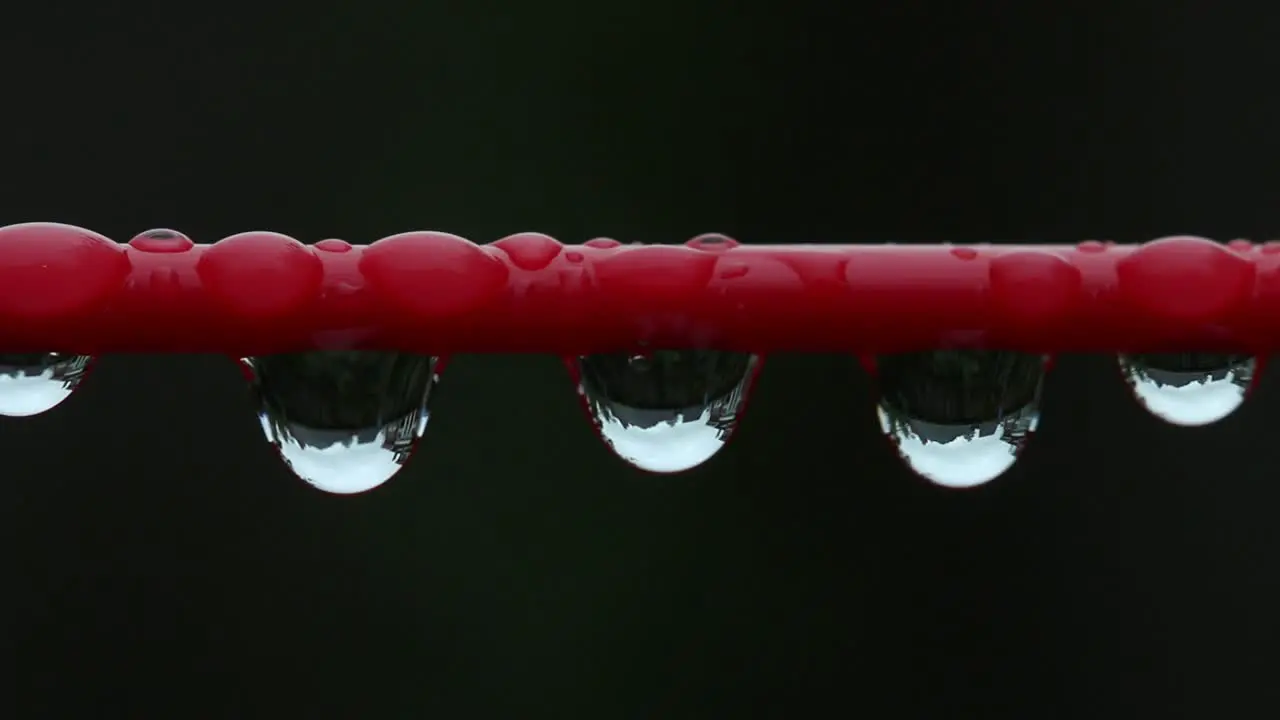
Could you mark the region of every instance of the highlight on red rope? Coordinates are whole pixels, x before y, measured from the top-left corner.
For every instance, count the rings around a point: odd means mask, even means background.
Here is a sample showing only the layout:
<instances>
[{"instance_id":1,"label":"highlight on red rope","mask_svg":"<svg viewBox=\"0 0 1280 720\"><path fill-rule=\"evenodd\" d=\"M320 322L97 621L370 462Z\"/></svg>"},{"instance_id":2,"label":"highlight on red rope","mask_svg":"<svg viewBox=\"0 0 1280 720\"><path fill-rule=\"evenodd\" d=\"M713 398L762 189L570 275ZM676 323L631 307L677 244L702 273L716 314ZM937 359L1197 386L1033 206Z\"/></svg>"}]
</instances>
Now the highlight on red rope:
<instances>
[{"instance_id":1,"label":"highlight on red rope","mask_svg":"<svg viewBox=\"0 0 1280 720\"><path fill-rule=\"evenodd\" d=\"M879 393L876 413L885 436L914 472L940 487L981 486L1010 469L1039 426L1041 392L1055 356L1068 351L1114 354L1118 375L1151 414L1177 426L1219 422L1241 405L1280 337L1280 245L1176 236L1131 246L1090 240L1072 245L748 245L719 234L700 235L680 245L625 244L605 237L569 246L541 233L519 233L483 245L443 232L403 232L363 246L329 238L309 245L277 232L245 232L202 245L177 230L148 230L121 244L86 229L50 222L0 227L0 414L26 417L64 402L102 354L128 352L221 353L238 362L248 380L264 434L295 474L324 492L362 493L388 481L411 456L428 425L430 400L451 355L476 352L547 353L562 357L591 424L609 449L637 469L665 474L687 471L713 458L739 426L768 355L780 352L843 353L871 373Z\"/></svg>"}]
</instances>

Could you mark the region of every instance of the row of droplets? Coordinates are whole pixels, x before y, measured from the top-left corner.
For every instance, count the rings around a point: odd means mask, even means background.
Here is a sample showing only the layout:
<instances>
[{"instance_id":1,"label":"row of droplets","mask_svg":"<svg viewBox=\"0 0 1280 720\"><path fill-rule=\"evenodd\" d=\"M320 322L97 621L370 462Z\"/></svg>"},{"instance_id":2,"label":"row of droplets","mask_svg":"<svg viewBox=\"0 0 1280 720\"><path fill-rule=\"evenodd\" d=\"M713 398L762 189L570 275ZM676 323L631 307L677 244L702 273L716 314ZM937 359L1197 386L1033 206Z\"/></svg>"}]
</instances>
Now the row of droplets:
<instances>
[{"instance_id":1,"label":"row of droplets","mask_svg":"<svg viewBox=\"0 0 1280 720\"><path fill-rule=\"evenodd\" d=\"M443 369L441 358L385 351L318 351L240 359L250 383L264 434L294 473L323 492L357 494L384 484L407 462L428 426L430 401ZM877 413L881 429L913 472L938 485L957 488L974 487L994 480L1012 466L1039 425L1041 392L1051 360L1045 356L1005 351L950 350L882 356L865 360L879 390ZM602 440L622 459L645 472L676 473L702 465L721 449L738 426L763 359L753 354L708 350L659 350L644 354L607 354L575 358L567 362L583 405ZM1175 425L1198 426L1220 421L1242 404L1253 381L1257 360L1249 355L1186 353L1121 355L1118 364L1136 399L1154 415ZM40 414L67 399L85 376L94 358L78 354L0 354L0 414L19 417Z\"/></svg>"}]
</instances>

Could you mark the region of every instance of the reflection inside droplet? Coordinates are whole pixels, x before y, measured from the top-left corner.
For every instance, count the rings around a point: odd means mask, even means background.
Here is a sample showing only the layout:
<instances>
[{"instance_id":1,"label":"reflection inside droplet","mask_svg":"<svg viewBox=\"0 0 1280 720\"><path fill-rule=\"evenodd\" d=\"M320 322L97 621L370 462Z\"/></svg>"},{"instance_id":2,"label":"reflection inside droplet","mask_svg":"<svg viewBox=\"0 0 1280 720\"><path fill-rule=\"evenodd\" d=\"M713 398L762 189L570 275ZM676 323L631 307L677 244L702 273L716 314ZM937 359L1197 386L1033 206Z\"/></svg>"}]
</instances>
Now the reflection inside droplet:
<instances>
[{"instance_id":1,"label":"reflection inside droplet","mask_svg":"<svg viewBox=\"0 0 1280 720\"><path fill-rule=\"evenodd\" d=\"M397 352L363 351L315 351L244 359L259 405L259 417L264 433L294 473L318 489L334 494L353 494L367 491L385 483L405 464L424 432L429 418L428 401L437 381L438 358Z\"/></svg>"},{"instance_id":2,"label":"reflection inside droplet","mask_svg":"<svg viewBox=\"0 0 1280 720\"><path fill-rule=\"evenodd\" d=\"M0 415L24 417L40 414L53 408L70 396L81 382L93 360L91 356L55 353L27 353L23 354L0 354Z\"/></svg>"},{"instance_id":3,"label":"reflection inside droplet","mask_svg":"<svg viewBox=\"0 0 1280 720\"><path fill-rule=\"evenodd\" d=\"M1253 356L1234 354L1187 353L1153 354L1122 355L1118 357L1119 366L1135 397L1151 414L1171 424L1192 427L1210 424L1225 418L1242 405L1254 376L1256 361Z\"/></svg>"},{"instance_id":4,"label":"reflection inside droplet","mask_svg":"<svg viewBox=\"0 0 1280 720\"><path fill-rule=\"evenodd\" d=\"M876 358L876 370L880 396L877 413L882 430L895 445L901 456L914 472L939 486L965 488L981 485L998 477L1012 466L1039 422L1039 398L1045 372L1044 356L1002 351L957 350L908 353Z\"/></svg>"},{"instance_id":5,"label":"reflection inside droplet","mask_svg":"<svg viewBox=\"0 0 1280 720\"><path fill-rule=\"evenodd\" d=\"M659 350L644 355L622 354L601 354L578 358L576 364L580 392L600 436L616 454L639 469L655 473L674 473L688 470L705 462L723 447L736 428L760 361L752 354L707 350Z\"/></svg>"}]
</instances>

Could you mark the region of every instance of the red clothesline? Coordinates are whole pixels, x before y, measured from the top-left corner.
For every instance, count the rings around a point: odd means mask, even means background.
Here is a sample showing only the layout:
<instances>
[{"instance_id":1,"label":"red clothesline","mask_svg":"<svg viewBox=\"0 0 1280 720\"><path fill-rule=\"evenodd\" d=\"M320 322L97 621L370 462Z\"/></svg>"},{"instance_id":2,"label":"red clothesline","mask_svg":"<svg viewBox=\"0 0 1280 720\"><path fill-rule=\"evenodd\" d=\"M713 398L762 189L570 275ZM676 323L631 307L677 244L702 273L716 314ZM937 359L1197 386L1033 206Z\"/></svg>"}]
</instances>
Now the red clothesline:
<instances>
[{"instance_id":1,"label":"red clothesline","mask_svg":"<svg viewBox=\"0 0 1280 720\"><path fill-rule=\"evenodd\" d=\"M703 235L680 246L625 245L608 239L566 246L545 235L523 232L483 246L439 231L404 233L362 247L331 239L308 246L276 232L247 232L209 244L196 244L179 232L148 231L121 245L89 230L49 222L0 227L0 350L100 354L110 352L213 352L244 356L324 348L386 348L442 355L466 352L533 352L572 355L651 348L711 347L760 353L791 351L878 353L947 347L980 347L1041 352L1235 351L1264 354L1280 346L1280 245L1234 241L1223 246L1203 238L1175 237L1127 246L1096 242L1057 246L741 245L723 236Z\"/></svg>"}]
</instances>

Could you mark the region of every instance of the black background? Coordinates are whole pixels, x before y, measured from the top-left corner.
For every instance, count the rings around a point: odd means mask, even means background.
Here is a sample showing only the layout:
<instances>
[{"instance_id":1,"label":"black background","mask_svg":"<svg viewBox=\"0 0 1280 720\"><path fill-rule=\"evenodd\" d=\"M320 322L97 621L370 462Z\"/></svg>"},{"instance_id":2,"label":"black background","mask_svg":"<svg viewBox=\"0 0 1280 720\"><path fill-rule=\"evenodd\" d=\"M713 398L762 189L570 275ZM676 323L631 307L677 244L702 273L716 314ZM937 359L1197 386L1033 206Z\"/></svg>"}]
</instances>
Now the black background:
<instances>
[{"instance_id":1,"label":"black background","mask_svg":"<svg viewBox=\"0 0 1280 720\"><path fill-rule=\"evenodd\" d=\"M630 471L594 440L554 357L458 357L446 374L423 449L401 477L359 498L324 497L290 476L263 441L238 372L219 357L107 357L73 400L40 418L0 421L4 642L12 717L777 717L838 713L875 717L1273 717L1280 499L1269 450L1280 413L1280 384L1270 377L1243 410L1212 429L1164 428L1130 401L1106 358L1063 358L1047 388L1044 422L1024 461L996 484L968 494L932 489L908 474L877 435L868 383L847 357L774 357L735 446L689 476L659 479ZM7 11L0 51L0 223L51 220L83 225L121 240L149 227L173 226L204 242L250 228L363 242L408 229L444 229L482 242L531 228L573 243L597 236L670 243L713 229L753 242L1144 240L1175 233L1268 240L1280 227L1274 18L1205 3L1019 4L789 4L690 2L306 5L287 13L209 4L129 11L105 4Z\"/></svg>"}]
</instances>

